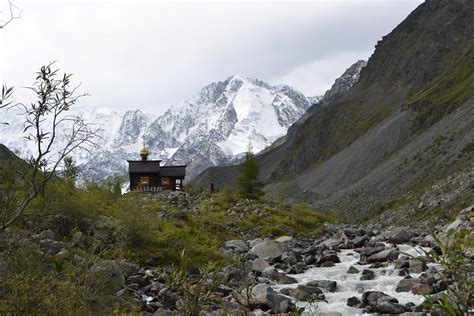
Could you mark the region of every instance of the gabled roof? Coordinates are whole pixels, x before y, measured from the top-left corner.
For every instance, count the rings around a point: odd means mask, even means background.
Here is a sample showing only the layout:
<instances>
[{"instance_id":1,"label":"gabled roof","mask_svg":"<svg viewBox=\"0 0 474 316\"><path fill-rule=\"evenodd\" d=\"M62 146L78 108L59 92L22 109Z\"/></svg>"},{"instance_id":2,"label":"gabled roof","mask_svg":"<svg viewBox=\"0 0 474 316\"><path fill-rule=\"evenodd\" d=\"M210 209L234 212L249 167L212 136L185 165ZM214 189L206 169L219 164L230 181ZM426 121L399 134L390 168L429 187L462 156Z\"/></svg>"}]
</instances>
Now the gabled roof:
<instances>
[{"instance_id":1,"label":"gabled roof","mask_svg":"<svg viewBox=\"0 0 474 316\"><path fill-rule=\"evenodd\" d=\"M185 177L186 173L186 166L184 165L180 166L162 166L160 170L160 175L163 176L164 176Z\"/></svg>"},{"instance_id":2,"label":"gabled roof","mask_svg":"<svg viewBox=\"0 0 474 316\"><path fill-rule=\"evenodd\" d=\"M160 166L160 160L146 160L148 161L138 160L136 161L128 160L129 166L129 173L155 173L161 176L181 177L185 177L186 173L186 165L172 166Z\"/></svg>"},{"instance_id":3,"label":"gabled roof","mask_svg":"<svg viewBox=\"0 0 474 316\"><path fill-rule=\"evenodd\" d=\"M160 160L156 160L152 161L151 160L145 161L140 160L138 161L133 161L129 160L129 173L159 173L160 171Z\"/></svg>"}]
</instances>

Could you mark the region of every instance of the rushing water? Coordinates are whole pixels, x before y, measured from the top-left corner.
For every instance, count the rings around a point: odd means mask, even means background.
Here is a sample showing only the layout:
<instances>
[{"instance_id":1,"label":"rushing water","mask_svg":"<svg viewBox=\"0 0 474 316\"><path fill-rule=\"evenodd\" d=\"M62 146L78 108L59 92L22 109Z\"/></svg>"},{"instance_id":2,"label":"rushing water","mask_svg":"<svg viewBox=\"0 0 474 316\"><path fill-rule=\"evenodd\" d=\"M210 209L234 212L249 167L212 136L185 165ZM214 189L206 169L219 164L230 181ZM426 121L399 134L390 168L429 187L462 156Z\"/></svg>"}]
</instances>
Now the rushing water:
<instances>
[{"instance_id":1,"label":"rushing water","mask_svg":"<svg viewBox=\"0 0 474 316\"><path fill-rule=\"evenodd\" d=\"M297 306L301 307L305 307L305 315L337 311L344 315L362 315L362 309L354 308L347 306L347 299L353 296L361 298L363 292L371 290L380 291L398 299L400 304L405 304L411 302L417 305L421 304L425 298L421 295L415 295L410 292L396 292L395 290L398 283L403 277L398 275L399 270L394 269L394 265L391 264L386 267L369 269L375 272L376 278L372 280L359 280L361 274L348 274L347 271L350 266L354 266L361 272L364 268L368 270L368 265L358 265L359 258L359 254L352 250L342 250L338 255L341 262L332 267L314 267L301 274L290 275L298 280L298 284L282 285L273 286L276 291L286 287L293 288L300 284L305 284L313 280L329 280L337 282L337 290L333 293L323 290L328 303L323 302L319 302L316 308L305 302L297 302ZM398 245L401 255L406 254L416 257L420 255L418 251L422 248L415 248L408 245ZM414 278L420 275L411 274Z\"/></svg>"}]
</instances>

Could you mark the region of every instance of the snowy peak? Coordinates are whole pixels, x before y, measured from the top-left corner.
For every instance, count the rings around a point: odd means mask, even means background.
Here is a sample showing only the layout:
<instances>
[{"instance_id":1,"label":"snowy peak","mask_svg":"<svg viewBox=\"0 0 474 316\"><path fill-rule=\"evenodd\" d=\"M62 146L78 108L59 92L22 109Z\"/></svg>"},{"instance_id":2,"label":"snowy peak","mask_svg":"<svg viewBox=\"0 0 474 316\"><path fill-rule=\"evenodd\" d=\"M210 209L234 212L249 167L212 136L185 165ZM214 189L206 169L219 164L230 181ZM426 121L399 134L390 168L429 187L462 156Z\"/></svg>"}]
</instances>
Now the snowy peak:
<instances>
[{"instance_id":1,"label":"snowy peak","mask_svg":"<svg viewBox=\"0 0 474 316\"><path fill-rule=\"evenodd\" d=\"M142 136L145 129L148 124L148 118L145 113L140 110L128 110L122 118L119 130L115 139L115 145L120 146L127 145L131 145L140 141L139 137Z\"/></svg>"},{"instance_id":2,"label":"snowy peak","mask_svg":"<svg viewBox=\"0 0 474 316\"><path fill-rule=\"evenodd\" d=\"M326 103L328 103L332 100L341 95L345 93L355 84L356 84L359 79L362 68L366 66L367 62L363 60L359 60L348 68L338 79L337 78L331 88L324 94L323 98Z\"/></svg>"},{"instance_id":3,"label":"snowy peak","mask_svg":"<svg viewBox=\"0 0 474 316\"><path fill-rule=\"evenodd\" d=\"M73 157L81 165L83 173L90 177L101 178L126 173L126 159L138 159L138 153L144 140L150 152L150 159L159 159L168 164L188 164L188 176L193 176L210 166L233 162L245 152L251 143L254 152L260 152L278 138L286 134L288 127L303 115L310 105L310 101L298 90L286 85L272 86L260 80L239 75L233 75L222 81L213 82L183 101L172 106L162 115L156 118L151 117L139 109L120 112L110 109L92 106L79 106L76 110L84 113L85 119L103 129L98 148L92 157L85 153L78 153ZM22 129L21 121L16 122L12 117L10 127L0 126L0 142L20 152L26 158L31 150L14 135L20 134Z\"/></svg>"},{"instance_id":4,"label":"snowy peak","mask_svg":"<svg viewBox=\"0 0 474 316\"><path fill-rule=\"evenodd\" d=\"M194 171L196 173L211 165L224 163L246 151L250 142L256 152L262 150L279 137L285 134L287 128L303 114L310 105L309 101L300 91L288 86L278 86L274 87L260 80L238 75L234 75L223 81L213 83L205 87L195 95L171 109L158 119L155 124L164 127L164 132L173 135L181 144L170 158L167 164L173 164L177 163L190 165L190 173L193 174L194 158L200 157L200 166ZM202 163L203 158L207 161L207 165Z\"/></svg>"}]
</instances>

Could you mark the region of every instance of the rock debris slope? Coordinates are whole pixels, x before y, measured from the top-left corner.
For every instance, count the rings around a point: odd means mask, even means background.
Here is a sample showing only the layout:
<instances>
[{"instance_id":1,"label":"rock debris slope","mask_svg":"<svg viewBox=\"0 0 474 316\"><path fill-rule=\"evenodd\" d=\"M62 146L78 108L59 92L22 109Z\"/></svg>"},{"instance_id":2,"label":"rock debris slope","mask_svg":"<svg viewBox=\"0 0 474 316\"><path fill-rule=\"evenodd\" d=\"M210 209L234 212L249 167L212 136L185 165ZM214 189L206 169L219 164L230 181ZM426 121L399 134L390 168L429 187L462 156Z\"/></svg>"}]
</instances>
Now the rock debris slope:
<instances>
[{"instance_id":1,"label":"rock debris slope","mask_svg":"<svg viewBox=\"0 0 474 316\"><path fill-rule=\"evenodd\" d=\"M457 0L453 1L425 1L390 33L377 43L375 51L361 71L358 82L345 93L332 99L324 107L312 106L306 115L290 128L286 137L257 157L261 166L263 180L267 182L267 190L270 195L311 203L316 209L328 211L342 211L350 219L365 219L394 205L409 192L421 192L435 181L440 181L456 172L469 172L474 162L473 148L474 144L474 2ZM198 183L214 182L219 186L234 185L239 167L232 166L223 168L210 168L196 179Z\"/></svg>"}]
</instances>

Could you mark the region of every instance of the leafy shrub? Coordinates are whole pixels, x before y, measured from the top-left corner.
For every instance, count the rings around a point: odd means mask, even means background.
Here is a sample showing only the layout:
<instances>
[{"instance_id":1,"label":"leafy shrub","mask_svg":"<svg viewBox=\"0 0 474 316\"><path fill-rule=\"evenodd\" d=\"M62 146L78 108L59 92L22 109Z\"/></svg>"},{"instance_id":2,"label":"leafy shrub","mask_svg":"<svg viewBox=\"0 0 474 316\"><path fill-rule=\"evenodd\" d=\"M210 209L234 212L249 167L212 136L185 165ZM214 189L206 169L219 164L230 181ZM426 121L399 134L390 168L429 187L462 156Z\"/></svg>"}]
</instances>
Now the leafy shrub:
<instances>
[{"instance_id":1,"label":"leafy shrub","mask_svg":"<svg viewBox=\"0 0 474 316\"><path fill-rule=\"evenodd\" d=\"M439 253L433 250L425 253L431 261L439 264L442 271L438 274L449 284L447 292L442 298L432 303L432 308L440 310L454 316L467 314L474 307L473 303L474 299L473 295L474 291L474 280L471 275L474 268L471 260L465 256L465 252L474 250L474 236L471 231L464 229L459 230L450 230L444 240L434 235L433 236L441 252Z\"/></svg>"},{"instance_id":2,"label":"leafy shrub","mask_svg":"<svg viewBox=\"0 0 474 316\"><path fill-rule=\"evenodd\" d=\"M93 272L90 268L93 263L99 262L100 258L83 252L81 254L82 261L73 263L68 259L41 253L37 245L27 240L25 236L15 235L14 240L2 241L3 252L2 257L8 269L0 275L0 312L10 314L75 315L108 314L114 310L136 310L132 302L113 300L113 295L117 289L117 285L111 284L109 276L101 272Z\"/></svg>"}]
</instances>

